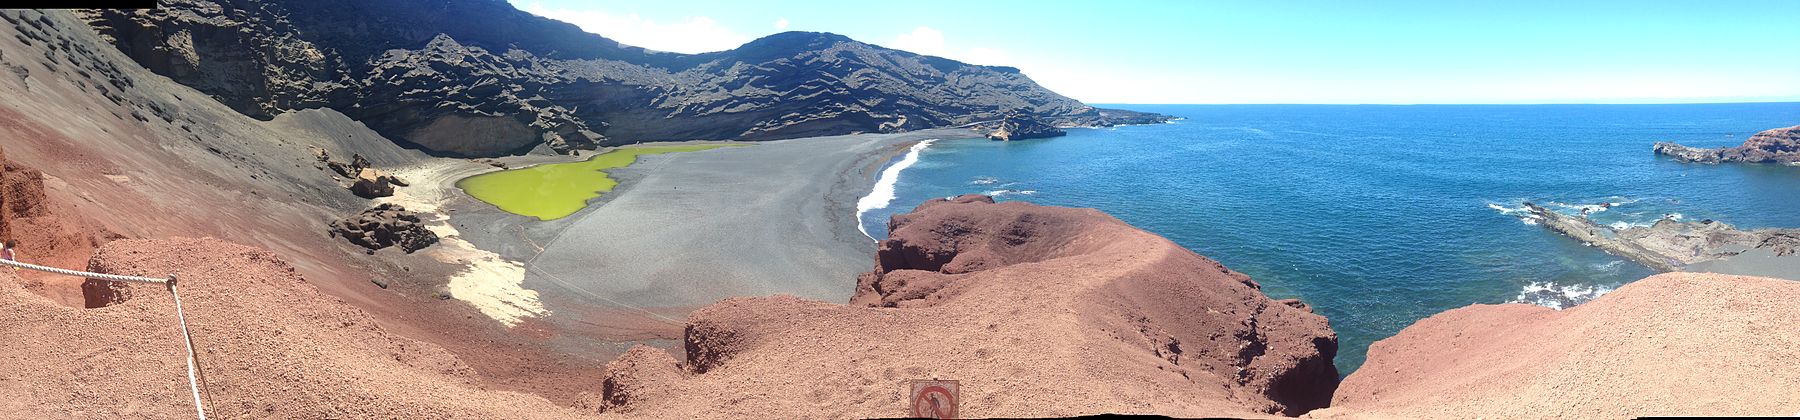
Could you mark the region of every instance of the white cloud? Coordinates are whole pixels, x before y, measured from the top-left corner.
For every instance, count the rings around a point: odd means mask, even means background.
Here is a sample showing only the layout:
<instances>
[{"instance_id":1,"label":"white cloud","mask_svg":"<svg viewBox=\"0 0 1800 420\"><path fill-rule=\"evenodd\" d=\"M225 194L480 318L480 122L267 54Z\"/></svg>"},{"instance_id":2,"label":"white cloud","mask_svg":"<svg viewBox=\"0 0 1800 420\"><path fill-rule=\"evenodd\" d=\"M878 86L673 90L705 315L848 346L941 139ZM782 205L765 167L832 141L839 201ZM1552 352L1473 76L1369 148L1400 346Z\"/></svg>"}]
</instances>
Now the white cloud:
<instances>
[{"instance_id":1,"label":"white cloud","mask_svg":"<svg viewBox=\"0 0 1800 420\"><path fill-rule=\"evenodd\" d=\"M909 33L904 33L897 36L890 47L920 54L931 55L946 57L945 42L942 32L928 26L919 26Z\"/></svg>"},{"instance_id":2,"label":"white cloud","mask_svg":"<svg viewBox=\"0 0 1800 420\"><path fill-rule=\"evenodd\" d=\"M982 47L975 47L963 49L950 48L942 31L926 26L919 26L912 31L898 35L888 47L920 54L944 57L973 64L990 65L1009 65L1013 60L1004 50Z\"/></svg>"},{"instance_id":3,"label":"white cloud","mask_svg":"<svg viewBox=\"0 0 1800 420\"><path fill-rule=\"evenodd\" d=\"M776 30L786 30L790 24L789 20L783 17L775 21L773 25Z\"/></svg>"},{"instance_id":4,"label":"white cloud","mask_svg":"<svg viewBox=\"0 0 1800 420\"><path fill-rule=\"evenodd\" d=\"M574 24L585 31L598 34L625 44L663 51L687 53L697 53L732 49L750 40L748 36L732 31L706 16L690 16L678 22L670 23L658 22L635 14L619 15L596 9L548 8L537 2L533 2L520 9L533 14Z\"/></svg>"}]
</instances>

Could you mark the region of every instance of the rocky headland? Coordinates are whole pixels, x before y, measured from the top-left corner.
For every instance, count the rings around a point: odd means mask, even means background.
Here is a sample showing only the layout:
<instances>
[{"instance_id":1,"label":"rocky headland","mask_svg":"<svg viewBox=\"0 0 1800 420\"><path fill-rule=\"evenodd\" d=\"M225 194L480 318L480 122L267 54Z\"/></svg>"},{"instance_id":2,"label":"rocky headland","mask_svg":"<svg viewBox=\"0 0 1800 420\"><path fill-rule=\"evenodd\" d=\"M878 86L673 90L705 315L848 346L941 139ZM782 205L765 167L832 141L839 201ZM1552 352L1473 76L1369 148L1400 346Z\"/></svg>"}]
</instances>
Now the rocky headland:
<instances>
[{"instance_id":1,"label":"rocky headland","mask_svg":"<svg viewBox=\"0 0 1800 420\"><path fill-rule=\"evenodd\" d=\"M329 107L362 122L384 136L440 155L491 156L545 147L562 152L642 141L712 139L762 140L856 133L892 132L961 125L1019 112L1058 126L1093 126L1167 121L1168 116L1091 107L1043 88L1015 68L975 65L875 46L830 33L790 32L763 37L732 50L700 54L668 53L624 45L564 23L521 12L502 0L456 0L424 6L400 1L174 0L146 10L88 10L80 15L117 47L144 67L208 94L243 114L262 119L294 110Z\"/></svg>"},{"instance_id":2,"label":"rocky headland","mask_svg":"<svg viewBox=\"0 0 1800 420\"><path fill-rule=\"evenodd\" d=\"M1682 271L1690 265L1727 259L1751 252L1777 257L1791 257L1800 246L1800 229L1763 229L1743 230L1722 222L1709 219L1687 222L1664 218L1647 227L1639 226L1618 229L1596 223L1586 217L1567 215L1528 202L1523 204L1529 217L1533 217L1545 228L1659 271Z\"/></svg>"},{"instance_id":3,"label":"rocky headland","mask_svg":"<svg viewBox=\"0 0 1800 420\"><path fill-rule=\"evenodd\" d=\"M1003 118L990 123L978 125L976 130L983 132L983 136L992 140L1005 141L1055 137L1067 135L1066 131L1033 117L1020 114L1010 114Z\"/></svg>"},{"instance_id":4,"label":"rocky headland","mask_svg":"<svg viewBox=\"0 0 1800 420\"><path fill-rule=\"evenodd\" d=\"M1685 146L1671 142L1658 142L1653 145L1653 152L1659 155L1669 156L1683 162L1714 164L1729 162L1756 163L1773 163L1800 166L1800 126L1765 130L1752 136L1743 144L1739 146L1713 149L1696 148Z\"/></svg>"}]
</instances>

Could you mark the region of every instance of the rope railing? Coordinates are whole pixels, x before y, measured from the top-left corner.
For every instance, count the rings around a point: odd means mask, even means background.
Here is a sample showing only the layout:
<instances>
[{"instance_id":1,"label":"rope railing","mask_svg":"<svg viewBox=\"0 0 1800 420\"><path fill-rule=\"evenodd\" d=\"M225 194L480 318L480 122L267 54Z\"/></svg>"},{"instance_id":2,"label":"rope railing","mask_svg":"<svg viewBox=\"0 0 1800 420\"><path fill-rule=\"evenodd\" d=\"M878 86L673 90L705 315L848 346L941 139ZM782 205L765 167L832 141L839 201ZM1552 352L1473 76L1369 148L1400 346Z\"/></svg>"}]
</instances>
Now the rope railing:
<instances>
[{"instance_id":1,"label":"rope railing","mask_svg":"<svg viewBox=\"0 0 1800 420\"><path fill-rule=\"evenodd\" d=\"M198 419L205 420L206 415L196 376L196 355L176 286L178 282L176 276L172 274L168 277L163 279L79 271L38 265L5 259L0 259L0 265L69 276L81 277L99 280L166 285L171 294L176 308L178 323L187 349L187 375Z\"/></svg>"}]
</instances>

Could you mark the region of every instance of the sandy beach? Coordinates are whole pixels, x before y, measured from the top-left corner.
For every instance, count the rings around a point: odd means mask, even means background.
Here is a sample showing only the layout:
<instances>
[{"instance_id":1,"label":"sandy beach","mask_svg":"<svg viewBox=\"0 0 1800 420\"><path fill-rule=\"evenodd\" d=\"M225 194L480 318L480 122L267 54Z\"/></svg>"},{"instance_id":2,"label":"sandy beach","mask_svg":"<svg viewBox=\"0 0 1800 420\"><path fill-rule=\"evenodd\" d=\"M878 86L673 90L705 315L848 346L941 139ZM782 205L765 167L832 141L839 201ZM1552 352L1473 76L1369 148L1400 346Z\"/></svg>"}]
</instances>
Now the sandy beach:
<instances>
[{"instance_id":1,"label":"sandy beach","mask_svg":"<svg viewBox=\"0 0 1800 420\"><path fill-rule=\"evenodd\" d=\"M857 229L856 202L870 191L882 166L920 140L970 137L969 131L948 129L891 134L861 134L751 143L744 147L644 156L634 165L610 173L622 183L573 216L549 221L511 214L462 194L447 194L443 207L461 239L523 268L522 288L536 296L548 314L530 322L529 327L544 328L558 345L606 352L623 350L628 342L678 339L686 312L727 297L784 294L840 302L852 295L857 274L870 268L875 244ZM513 158L526 163L545 163L543 156ZM432 179L433 184L455 183L451 178ZM474 175L469 171L456 171L459 176Z\"/></svg>"}]
</instances>

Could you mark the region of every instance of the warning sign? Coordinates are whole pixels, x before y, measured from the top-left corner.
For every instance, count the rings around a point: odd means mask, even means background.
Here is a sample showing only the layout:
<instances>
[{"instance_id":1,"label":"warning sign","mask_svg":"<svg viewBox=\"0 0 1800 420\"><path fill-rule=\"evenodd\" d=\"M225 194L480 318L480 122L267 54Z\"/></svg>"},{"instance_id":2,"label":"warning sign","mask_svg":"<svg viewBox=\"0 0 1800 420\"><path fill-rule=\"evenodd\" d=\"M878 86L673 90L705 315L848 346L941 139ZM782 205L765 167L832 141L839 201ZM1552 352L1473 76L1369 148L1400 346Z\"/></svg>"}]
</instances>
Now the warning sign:
<instances>
[{"instance_id":1,"label":"warning sign","mask_svg":"<svg viewBox=\"0 0 1800 420\"><path fill-rule=\"evenodd\" d=\"M948 419L959 418L958 409L959 396L958 389L958 382L951 380L910 380L909 416L917 418Z\"/></svg>"}]
</instances>

